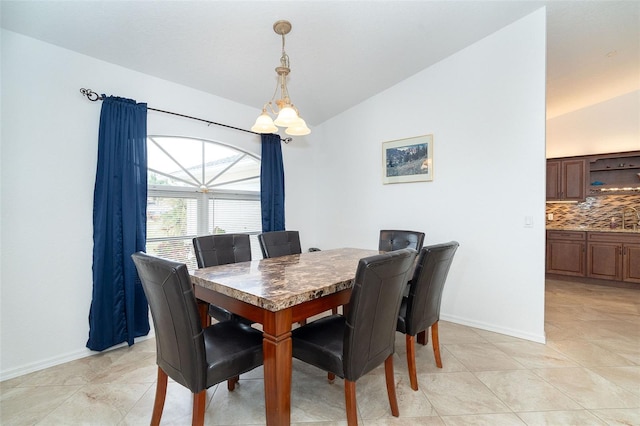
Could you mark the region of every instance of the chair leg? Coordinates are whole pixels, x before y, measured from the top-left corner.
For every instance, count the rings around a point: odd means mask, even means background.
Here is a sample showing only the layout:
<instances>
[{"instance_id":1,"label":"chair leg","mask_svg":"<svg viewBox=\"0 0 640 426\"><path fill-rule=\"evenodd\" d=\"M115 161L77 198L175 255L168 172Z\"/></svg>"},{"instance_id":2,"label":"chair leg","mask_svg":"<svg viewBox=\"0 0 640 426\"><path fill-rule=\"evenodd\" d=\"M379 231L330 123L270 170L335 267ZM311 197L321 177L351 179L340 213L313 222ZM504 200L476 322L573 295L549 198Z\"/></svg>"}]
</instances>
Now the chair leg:
<instances>
[{"instance_id":1,"label":"chair leg","mask_svg":"<svg viewBox=\"0 0 640 426\"><path fill-rule=\"evenodd\" d=\"M227 386L229 392L234 391L235 387L235 386L239 381L239 376L236 376L227 380Z\"/></svg>"},{"instance_id":2,"label":"chair leg","mask_svg":"<svg viewBox=\"0 0 640 426\"><path fill-rule=\"evenodd\" d=\"M328 371L327 376L329 383L333 383L335 379L335 374L330 372L329 373Z\"/></svg>"},{"instance_id":3,"label":"chair leg","mask_svg":"<svg viewBox=\"0 0 640 426\"><path fill-rule=\"evenodd\" d=\"M423 345L423 346L427 344L428 340L426 332L426 330L423 330L417 334L417 340L419 344Z\"/></svg>"},{"instance_id":4,"label":"chair leg","mask_svg":"<svg viewBox=\"0 0 640 426\"><path fill-rule=\"evenodd\" d=\"M417 375L417 371L415 357L415 337L407 334L405 335L406 345L406 354L407 360L408 370L410 381L410 385L413 390L416 391L418 390Z\"/></svg>"},{"instance_id":5,"label":"chair leg","mask_svg":"<svg viewBox=\"0 0 640 426\"><path fill-rule=\"evenodd\" d=\"M168 377L166 373L159 367L158 368L157 381L155 398L151 422L151 426L159 426L161 418L165 401L167 387Z\"/></svg>"},{"instance_id":6,"label":"chair leg","mask_svg":"<svg viewBox=\"0 0 640 426\"><path fill-rule=\"evenodd\" d=\"M206 402L206 389L198 393L193 395L193 405L192 422L192 426L202 426L204 423L204 418Z\"/></svg>"},{"instance_id":7,"label":"chair leg","mask_svg":"<svg viewBox=\"0 0 640 426\"><path fill-rule=\"evenodd\" d=\"M357 426L357 415L356 392L356 383L346 379L344 380L345 392L345 401L347 417L348 426Z\"/></svg>"},{"instance_id":8,"label":"chair leg","mask_svg":"<svg viewBox=\"0 0 640 426\"><path fill-rule=\"evenodd\" d=\"M434 352L435 361L438 368L442 368L442 363L441 359L439 342L438 331L438 320L431 326L432 340L432 344Z\"/></svg>"},{"instance_id":9,"label":"chair leg","mask_svg":"<svg viewBox=\"0 0 640 426\"><path fill-rule=\"evenodd\" d=\"M393 353L385 361L385 376L388 395L390 405L392 414L395 417L399 417L399 411L396 394L393 363Z\"/></svg>"},{"instance_id":10,"label":"chair leg","mask_svg":"<svg viewBox=\"0 0 640 426\"><path fill-rule=\"evenodd\" d=\"M337 315L338 313L338 307L334 307L333 309L332 307L332 313L333 315Z\"/></svg>"}]
</instances>

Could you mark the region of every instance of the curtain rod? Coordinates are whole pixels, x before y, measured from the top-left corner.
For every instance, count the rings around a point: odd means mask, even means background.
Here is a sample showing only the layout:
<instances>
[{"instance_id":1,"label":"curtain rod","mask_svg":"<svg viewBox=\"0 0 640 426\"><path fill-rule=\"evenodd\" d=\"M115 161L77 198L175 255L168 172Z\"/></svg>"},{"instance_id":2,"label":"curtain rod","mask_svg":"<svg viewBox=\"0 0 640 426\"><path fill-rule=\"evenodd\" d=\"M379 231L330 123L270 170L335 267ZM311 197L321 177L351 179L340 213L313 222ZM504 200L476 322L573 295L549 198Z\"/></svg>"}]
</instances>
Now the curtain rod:
<instances>
[{"instance_id":1,"label":"curtain rod","mask_svg":"<svg viewBox=\"0 0 640 426\"><path fill-rule=\"evenodd\" d=\"M244 132L251 133L257 135L261 134L252 131L232 126L195 117L173 112L149 107L147 105L147 109L150 110L163 113L177 116L190 119L207 123L209 125L215 125L224 127ZM100 100L103 100L103 97L98 94L90 89L81 88L80 91L89 100L93 102ZM286 144L292 141L291 136L286 138L280 138L280 140Z\"/></svg>"}]
</instances>

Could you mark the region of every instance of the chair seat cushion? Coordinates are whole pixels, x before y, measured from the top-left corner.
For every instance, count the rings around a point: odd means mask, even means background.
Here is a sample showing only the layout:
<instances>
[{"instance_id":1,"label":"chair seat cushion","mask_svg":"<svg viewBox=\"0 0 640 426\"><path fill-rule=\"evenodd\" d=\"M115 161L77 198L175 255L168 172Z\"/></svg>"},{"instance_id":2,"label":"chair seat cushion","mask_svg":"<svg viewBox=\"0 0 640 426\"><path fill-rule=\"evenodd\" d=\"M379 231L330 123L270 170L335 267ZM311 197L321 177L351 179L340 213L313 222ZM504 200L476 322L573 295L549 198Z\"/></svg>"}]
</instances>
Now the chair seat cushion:
<instances>
[{"instance_id":1,"label":"chair seat cushion","mask_svg":"<svg viewBox=\"0 0 640 426\"><path fill-rule=\"evenodd\" d=\"M210 304L208 311L208 315L220 322L225 321L239 321L247 325L251 325L253 322L243 317L233 313L219 306Z\"/></svg>"},{"instance_id":2,"label":"chair seat cushion","mask_svg":"<svg viewBox=\"0 0 640 426\"><path fill-rule=\"evenodd\" d=\"M263 364L262 333L248 325L235 321L226 321L218 323L206 328L203 332L204 338L206 361L208 365L207 374L207 387L248 371Z\"/></svg>"},{"instance_id":3,"label":"chair seat cushion","mask_svg":"<svg viewBox=\"0 0 640 426\"><path fill-rule=\"evenodd\" d=\"M398 317L396 330L399 332L407 334L406 314L408 298L407 297L403 297L400 308Z\"/></svg>"},{"instance_id":4,"label":"chair seat cushion","mask_svg":"<svg viewBox=\"0 0 640 426\"><path fill-rule=\"evenodd\" d=\"M227 310L218 306L209 304L211 305L209 305L208 315L212 317L218 321L227 321L233 319L234 314Z\"/></svg>"},{"instance_id":5,"label":"chair seat cushion","mask_svg":"<svg viewBox=\"0 0 640 426\"><path fill-rule=\"evenodd\" d=\"M342 315L332 315L315 321L297 329L292 332L293 347L292 351L294 357L319 368L325 371L333 373L339 377L344 378L343 354L345 319Z\"/></svg>"}]
</instances>

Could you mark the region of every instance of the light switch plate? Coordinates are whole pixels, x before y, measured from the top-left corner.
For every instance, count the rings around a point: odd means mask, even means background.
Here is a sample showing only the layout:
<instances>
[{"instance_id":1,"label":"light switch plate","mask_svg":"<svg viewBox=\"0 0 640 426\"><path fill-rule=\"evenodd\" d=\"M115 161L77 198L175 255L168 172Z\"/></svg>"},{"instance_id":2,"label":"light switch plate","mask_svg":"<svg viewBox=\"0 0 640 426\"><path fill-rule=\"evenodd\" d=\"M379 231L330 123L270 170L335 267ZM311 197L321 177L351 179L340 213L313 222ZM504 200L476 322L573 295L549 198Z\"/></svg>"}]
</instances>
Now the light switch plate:
<instances>
[{"instance_id":1,"label":"light switch plate","mask_svg":"<svg viewBox=\"0 0 640 426\"><path fill-rule=\"evenodd\" d=\"M531 216L525 216L524 221L524 227L527 228L532 228L533 226L533 217Z\"/></svg>"}]
</instances>

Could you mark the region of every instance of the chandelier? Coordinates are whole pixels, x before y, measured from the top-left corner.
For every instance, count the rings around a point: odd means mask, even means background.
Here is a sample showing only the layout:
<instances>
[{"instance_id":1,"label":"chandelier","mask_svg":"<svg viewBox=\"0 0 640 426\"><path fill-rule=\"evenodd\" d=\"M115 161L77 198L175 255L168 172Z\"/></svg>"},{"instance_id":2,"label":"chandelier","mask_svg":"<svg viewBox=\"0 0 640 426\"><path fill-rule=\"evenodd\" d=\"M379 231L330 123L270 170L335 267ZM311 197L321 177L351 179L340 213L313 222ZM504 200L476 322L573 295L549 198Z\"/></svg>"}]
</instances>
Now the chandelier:
<instances>
[{"instance_id":1,"label":"chandelier","mask_svg":"<svg viewBox=\"0 0 640 426\"><path fill-rule=\"evenodd\" d=\"M261 115L257 118L255 124L250 128L254 132L263 134L277 132L279 127L286 127L285 133L289 135L298 136L306 135L311 132L304 121L300 116L298 111L291 101L286 84L287 76L290 72L289 63L289 58L285 51L285 35L291 31L291 23L285 20L281 20L274 23L273 27L274 31L282 37L282 54L280 60L280 66L276 67L275 70L278 76L276 87L273 95L270 101L263 106ZM279 99L275 100L278 93L278 88L280 91ZM273 105L274 101L277 106L277 112ZM276 117L274 121L272 115Z\"/></svg>"}]
</instances>

